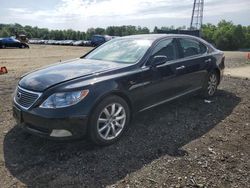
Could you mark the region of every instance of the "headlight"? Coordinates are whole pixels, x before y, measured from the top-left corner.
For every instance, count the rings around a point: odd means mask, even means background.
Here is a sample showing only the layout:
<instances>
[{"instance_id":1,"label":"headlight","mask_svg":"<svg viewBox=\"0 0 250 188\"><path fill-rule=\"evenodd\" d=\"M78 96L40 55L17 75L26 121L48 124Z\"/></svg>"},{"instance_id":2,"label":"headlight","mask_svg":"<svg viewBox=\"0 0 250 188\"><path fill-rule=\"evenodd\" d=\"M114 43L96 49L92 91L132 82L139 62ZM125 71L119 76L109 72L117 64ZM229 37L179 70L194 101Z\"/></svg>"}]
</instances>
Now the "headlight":
<instances>
[{"instance_id":1,"label":"headlight","mask_svg":"<svg viewBox=\"0 0 250 188\"><path fill-rule=\"evenodd\" d=\"M48 97L40 106L42 108L61 108L73 105L77 103L82 100L82 99L88 95L89 91L90 90L83 90L81 91L66 92L60 93L56 93Z\"/></svg>"}]
</instances>

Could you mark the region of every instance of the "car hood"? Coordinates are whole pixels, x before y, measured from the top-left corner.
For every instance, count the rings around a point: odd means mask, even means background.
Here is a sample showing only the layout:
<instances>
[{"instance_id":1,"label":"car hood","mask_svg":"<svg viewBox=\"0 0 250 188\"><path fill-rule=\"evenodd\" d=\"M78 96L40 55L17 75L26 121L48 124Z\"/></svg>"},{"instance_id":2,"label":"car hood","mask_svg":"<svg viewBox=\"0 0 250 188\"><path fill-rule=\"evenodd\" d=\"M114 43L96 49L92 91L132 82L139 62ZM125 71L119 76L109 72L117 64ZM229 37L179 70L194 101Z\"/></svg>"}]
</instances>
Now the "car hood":
<instances>
[{"instance_id":1,"label":"car hood","mask_svg":"<svg viewBox=\"0 0 250 188\"><path fill-rule=\"evenodd\" d=\"M76 59L69 61L60 63L41 69L30 73L25 76L20 80L19 85L24 88L27 89L35 91L43 91L50 87L60 83L63 82L77 78L91 75L99 73L124 67L129 65L119 63L103 61L96 60L82 59Z\"/></svg>"}]
</instances>

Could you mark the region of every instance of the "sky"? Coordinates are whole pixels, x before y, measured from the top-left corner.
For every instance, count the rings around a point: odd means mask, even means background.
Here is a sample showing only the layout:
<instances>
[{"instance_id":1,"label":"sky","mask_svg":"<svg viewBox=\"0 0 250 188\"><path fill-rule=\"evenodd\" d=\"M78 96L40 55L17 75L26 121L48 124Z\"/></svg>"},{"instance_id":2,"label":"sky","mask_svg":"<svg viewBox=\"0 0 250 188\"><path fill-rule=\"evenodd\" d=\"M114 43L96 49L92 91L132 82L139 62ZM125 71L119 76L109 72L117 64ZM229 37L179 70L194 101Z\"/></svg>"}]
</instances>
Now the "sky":
<instances>
[{"instance_id":1,"label":"sky","mask_svg":"<svg viewBox=\"0 0 250 188\"><path fill-rule=\"evenodd\" d=\"M191 18L191 14L193 5L193 0L184 0L180 1L174 0L24 0L0 0L0 23L18 23L22 25L28 25L48 28L51 29L70 29L85 31L91 27L101 27L126 25L145 26L152 30L155 26L170 26L172 25L176 27L185 25L189 26ZM204 0L204 16L203 23L210 23L217 24L220 20L224 19L228 21L233 21L235 24L250 25L250 0Z\"/></svg>"}]
</instances>

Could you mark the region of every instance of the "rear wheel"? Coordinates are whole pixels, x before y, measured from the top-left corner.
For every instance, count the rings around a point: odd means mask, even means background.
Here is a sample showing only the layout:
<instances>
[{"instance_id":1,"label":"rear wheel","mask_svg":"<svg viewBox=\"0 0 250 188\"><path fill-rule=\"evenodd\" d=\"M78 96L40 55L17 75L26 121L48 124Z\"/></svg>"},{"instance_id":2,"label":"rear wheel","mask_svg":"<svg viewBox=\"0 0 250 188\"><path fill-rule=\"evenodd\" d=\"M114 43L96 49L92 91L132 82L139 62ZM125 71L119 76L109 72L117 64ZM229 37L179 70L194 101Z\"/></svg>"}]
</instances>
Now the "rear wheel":
<instances>
[{"instance_id":1,"label":"rear wheel","mask_svg":"<svg viewBox=\"0 0 250 188\"><path fill-rule=\"evenodd\" d=\"M213 72L209 73L207 78L204 84L203 89L203 95L206 99L207 98L214 96L217 90L217 87L219 83L219 77L217 73L218 72L212 71Z\"/></svg>"},{"instance_id":2,"label":"rear wheel","mask_svg":"<svg viewBox=\"0 0 250 188\"><path fill-rule=\"evenodd\" d=\"M91 117L90 122L88 126L88 134L92 142L93 142L98 145L108 145L113 143L119 139L127 128L130 118L130 112L129 107L125 100L124 101L121 97L115 96L111 96L106 98L100 103L98 105L95 109Z\"/></svg>"},{"instance_id":3,"label":"rear wheel","mask_svg":"<svg viewBox=\"0 0 250 188\"><path fill-rule=\"evenodd\" d=\"M1 48L6 48L5 44L3 44L2 43Z\"/></svg>"}]
</instances>

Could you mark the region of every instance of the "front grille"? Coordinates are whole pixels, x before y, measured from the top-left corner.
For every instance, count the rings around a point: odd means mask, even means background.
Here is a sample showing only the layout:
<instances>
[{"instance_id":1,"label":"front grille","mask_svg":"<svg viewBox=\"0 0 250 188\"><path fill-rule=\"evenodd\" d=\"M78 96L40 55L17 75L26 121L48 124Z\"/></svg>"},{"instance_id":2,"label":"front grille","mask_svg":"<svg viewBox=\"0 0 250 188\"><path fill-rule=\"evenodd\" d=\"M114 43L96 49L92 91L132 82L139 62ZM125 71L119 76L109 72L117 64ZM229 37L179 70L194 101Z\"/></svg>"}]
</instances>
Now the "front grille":
<instances>
[{"instance_id":1,"label":"front grille","mask_svg":"<svg viewBox=\"0 0 250 188\"><path fill-rule=\"evenodd\" d=\"M41 93L30 91L27 90L19 87L17 87L17 88L14 99L15 99L15 102L22 107L26 109L30 108L37 100L40 97Z\"/></svg>"}]
</instances>

